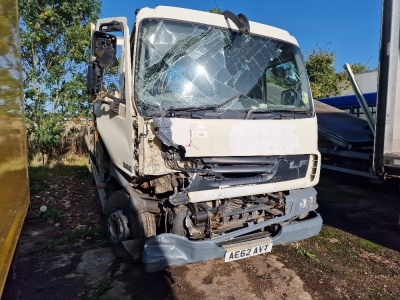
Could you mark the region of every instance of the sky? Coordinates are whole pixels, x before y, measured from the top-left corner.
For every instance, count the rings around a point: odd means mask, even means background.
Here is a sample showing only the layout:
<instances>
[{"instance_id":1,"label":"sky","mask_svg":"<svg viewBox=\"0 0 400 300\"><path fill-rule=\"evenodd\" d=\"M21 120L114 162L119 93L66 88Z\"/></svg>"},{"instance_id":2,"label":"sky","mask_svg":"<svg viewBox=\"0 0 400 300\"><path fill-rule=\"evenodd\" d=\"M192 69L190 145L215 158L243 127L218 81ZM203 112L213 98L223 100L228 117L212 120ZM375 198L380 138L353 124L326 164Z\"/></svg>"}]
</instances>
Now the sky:
<instances>
[{"instance_id":1,"label":"sky","mask_svg":"<svg viewBox=\"0 0 400 300\"><path fill-rule=\"evenodd\" d=\"M136 9L146 7L153 8L158 5L175 6L205 11L218 6L222 11L229 10L236 14L243 13L249 20L281 28L290 32L297 40L305 56L314 49L320 48L330 51L334 51L336 55L336 61L335 66L338 71L342 71L345 63L358 63L367 64L372 68L378 67L381 12L381 0L251 0L245 1L223 0L115 0L103 0L101 18L123 16L127 17L130 30L134 21L134 13Z\"/></svg>"}]
</instances>

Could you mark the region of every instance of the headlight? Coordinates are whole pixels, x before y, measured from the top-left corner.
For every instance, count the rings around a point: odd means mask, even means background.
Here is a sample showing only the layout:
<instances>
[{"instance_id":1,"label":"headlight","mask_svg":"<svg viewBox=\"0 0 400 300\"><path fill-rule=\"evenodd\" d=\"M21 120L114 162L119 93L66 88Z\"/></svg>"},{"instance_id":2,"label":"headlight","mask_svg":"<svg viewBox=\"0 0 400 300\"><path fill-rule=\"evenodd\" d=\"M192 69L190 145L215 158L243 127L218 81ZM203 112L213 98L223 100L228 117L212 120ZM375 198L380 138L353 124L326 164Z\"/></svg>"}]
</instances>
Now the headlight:
<instances>
[{"instance_id":1,"label":"headlight","mask_svg":"<svg viewBox=\"0 0 400 300\"><path fill-rule=\"evenodd\" d=\"M317 203L317 199L316 194L315 196L311 196L306 198L301 199L300 201L299 208L302 210L312 210L317 208L318 207Z\"/></svg>"}]
</instances>

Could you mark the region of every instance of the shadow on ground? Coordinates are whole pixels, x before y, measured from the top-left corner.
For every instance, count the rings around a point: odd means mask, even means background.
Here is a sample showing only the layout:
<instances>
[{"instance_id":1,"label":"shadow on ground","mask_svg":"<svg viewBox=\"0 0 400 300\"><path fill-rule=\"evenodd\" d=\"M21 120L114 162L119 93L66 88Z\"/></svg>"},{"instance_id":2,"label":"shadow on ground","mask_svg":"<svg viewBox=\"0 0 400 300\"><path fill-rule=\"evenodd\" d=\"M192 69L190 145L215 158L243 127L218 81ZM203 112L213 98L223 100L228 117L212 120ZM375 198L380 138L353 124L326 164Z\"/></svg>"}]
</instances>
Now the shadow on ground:
<instances>
[{"instance_id":1,"label":"shadow on ground","mask_svg":"<svg viewBox=\"0 0 400 300\"><path fill-rule=\"evenodd\" d=\"M400 209L400 189L397 182L385 182L381 184L370 183L369 179L360 177L340 174L333 172L323 171L320 182L316 188L318 192L319 211L323 218L325 224L342 230L382 246L398 251L400 251L400 227L399 223Z\"/></svg>"},{"instance_id":2,"label":"shadow on ground","mask_svg":"<svg viewBox=\"0 0 400 300\"><path fill-rule=\"evenodd\" d=\"M141 264L126 263L116 259L110 248L105 232L106 221L102 213L101 206L90 173L86 166L57 166L53 167L30 167L31 203L31 208L25 220L12 266L10 270L4 291L1 299L86 299L90 300L101 299L161 299L174 299L173 293L170 287L170 279L167 272L145 273ZM40 213L39 208L44 205L48 208L45 213Z\"/></svg>"}]
</instances>

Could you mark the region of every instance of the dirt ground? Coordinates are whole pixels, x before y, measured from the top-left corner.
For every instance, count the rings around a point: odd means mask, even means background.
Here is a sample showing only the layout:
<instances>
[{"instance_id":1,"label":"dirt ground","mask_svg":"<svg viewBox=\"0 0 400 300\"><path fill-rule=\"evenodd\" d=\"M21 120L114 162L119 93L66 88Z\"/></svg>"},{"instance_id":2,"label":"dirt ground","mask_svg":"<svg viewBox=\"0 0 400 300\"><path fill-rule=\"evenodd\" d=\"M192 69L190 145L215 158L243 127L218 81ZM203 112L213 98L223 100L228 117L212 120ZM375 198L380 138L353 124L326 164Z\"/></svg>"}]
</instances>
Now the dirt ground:
<instances>
[{"instance_id":1,"label":"dirt ground","mask_svg":"<svg viewBox=\"0 0 400 300\"><path fill-rule=\"evenodd\" d=\"M324 220L324 227L319 235L305 241L274 247L271 253L229 263L225 263L222 259L174 268L164 271L146 274L139 264L129 264L117 260L108 246L105 236L105 220L102 216L99 202L88 170L83 167L70 176L54 177L32 183L32 205L25 222L13 264L1 299L231 299L399 299L400 291L400 191L397 186L375 185L367 181L330 173L323 174L318 188L319 210ZM46 204L48 211L40 215L39 207Z\"/></svg>"}]
</instances>

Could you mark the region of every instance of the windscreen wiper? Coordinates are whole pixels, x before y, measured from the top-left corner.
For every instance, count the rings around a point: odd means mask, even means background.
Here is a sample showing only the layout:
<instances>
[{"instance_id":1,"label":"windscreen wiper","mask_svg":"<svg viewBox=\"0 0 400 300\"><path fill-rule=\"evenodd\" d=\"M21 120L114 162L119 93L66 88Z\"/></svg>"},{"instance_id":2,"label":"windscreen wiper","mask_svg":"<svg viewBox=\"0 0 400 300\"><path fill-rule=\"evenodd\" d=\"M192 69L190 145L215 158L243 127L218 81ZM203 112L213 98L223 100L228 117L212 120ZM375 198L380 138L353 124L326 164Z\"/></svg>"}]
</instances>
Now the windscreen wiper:
<instances>
[{"instance_id":1,"label":"windscreen wiper","mask_svg":"<svg viewBox=\"0 0 400 300\"><path fill-rule=\"evenodd\" d=\"M232 101L241 95L242 94L238 94L218 104L211 105L197 106L177 107L172 107L166 111L168 112L168 113L180 111L190 111L190 112L194 111L209 110L216 109L225 105Z\"/></svg>"},{"instance_id":2,"label":"windscreen wiper","mask_svg":"<svg viewBox=\"0 0 400 300\"><path fill-rule=\"evenodd\" d=\"M293 116L294 119L296 114L305 114L310 115L310 111L297 111L293 110L277 109L273 109L259 108L257 109L249 109L247 113L245 119L251 119L251 118L254 114L261 113L268 114L272 115L267 118L272 119L281 119L282 117L286 117Z\"/></svg>"}]
</instances>

